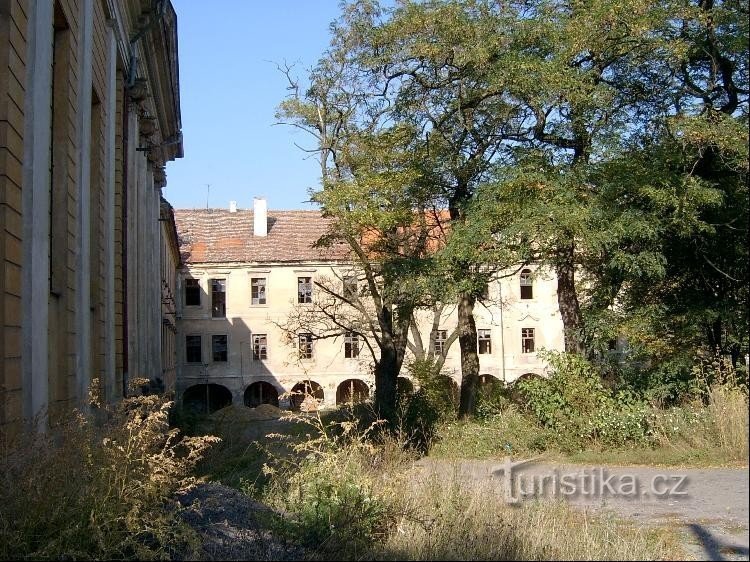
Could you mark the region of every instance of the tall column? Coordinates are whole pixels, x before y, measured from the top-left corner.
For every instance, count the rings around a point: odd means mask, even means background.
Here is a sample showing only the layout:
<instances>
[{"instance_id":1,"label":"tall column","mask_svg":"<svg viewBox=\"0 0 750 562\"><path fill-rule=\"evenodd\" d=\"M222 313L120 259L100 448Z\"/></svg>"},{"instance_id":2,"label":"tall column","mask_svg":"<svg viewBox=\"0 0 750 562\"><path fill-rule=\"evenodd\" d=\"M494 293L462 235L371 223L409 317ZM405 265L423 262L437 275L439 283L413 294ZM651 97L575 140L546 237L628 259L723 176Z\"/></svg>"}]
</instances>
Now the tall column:
<instances>
[{"instance_id":1,"label":"tall column","mask_svg":"<svg viewBox=\"0 0 750 562\"><path fill-rule=\"evenodd\" d=\"M79 70L78 105L77 111L78 121L77 212L76 271L76 379L77 402L84 404L88 393L91 375L91 363L90 352L91 340L90 305L91 301L90 288L90 187L91 130L92 76L93 0L82 0L80 13Z\"/></svg>"},{"instance_id":2,"label":"tall column","mask_svg":"<svg viewBox=\"0 0 750 562\"><path fill-rule=\"evenodd\" d=\"M106 114L105 167L106 171L105 182L105 288L105 310L104 391L106 401L111 402L119 395L116 379L115 304L115 181L116 155L117 73L116 64L117 60L115 31L110 23L107 28L107 88L106 95L107 103Z\"/></svg>"},{"instance_id":3,"label":"tall column","mask_svg":"<svg viewBox=\"0 0 750 562\"><path fill-rule=\"evenodd\" d=\"M27 52L23 172L23 238L22 335L23 417L28 420L36 420L40 431L45 431L49 398L48 360L49 286L50 188L51 182L50 167L53 43L53 4L51 0L39 0L28 4Z\"/></svg>"},{"instance_id":4,"label":"tall column","mask_svg":"<svg viewBox=\"0 0 750 562\"><path fill-rule=\"evenodd\" d=\"M127 294L125 295L127 311L127 324L124 328L128 335L128 344L126 352L128 357L128 371L125 375L128 382L140 374L138 359L139 344L137 327L139 314L139 308L138 295L140 288L138 284L139 258L138 244L139 238L139 210L138 199L140 179L138 161L142 158L141 153L136 151L138 144L138 132L136 108L128 102L127 133L128 144L126 148L127 184L126 189L127 203L127 223L124 227L123 235L127 240Z\"/></svg>"}]
</instances>

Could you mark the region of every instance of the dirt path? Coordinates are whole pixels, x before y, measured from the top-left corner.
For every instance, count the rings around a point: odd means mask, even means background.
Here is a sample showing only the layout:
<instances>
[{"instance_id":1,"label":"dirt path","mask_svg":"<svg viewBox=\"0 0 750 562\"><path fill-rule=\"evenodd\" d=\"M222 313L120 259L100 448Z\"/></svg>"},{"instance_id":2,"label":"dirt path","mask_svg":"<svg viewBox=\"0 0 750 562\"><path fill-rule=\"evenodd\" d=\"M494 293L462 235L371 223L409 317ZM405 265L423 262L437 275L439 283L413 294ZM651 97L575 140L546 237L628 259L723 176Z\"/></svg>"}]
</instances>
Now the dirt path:
<instances>
[{"instance_id":1,"label":"dirt path","mask_svg":"<svg viewBox=\"0 0 750 562\"><path fill-rule=\"evenodd\" d=\"M641 525L678 526L683 534L685 551L697 559L718 560L748 560L749 539L748 535L749 501L748 469L699 469L632 467L593 467L589 465L570 465L527 462L512 465L509 461L477 460L448 460L424 458L415 464L415 470L422 477L455 475L469 485L473 482L490 483L502 501L517 502L535 497L566 499L576 507L602 511L611 511L621 517L626 517ZM509 486L508 472L512 475Z\"/></svg>"}]
</instances>

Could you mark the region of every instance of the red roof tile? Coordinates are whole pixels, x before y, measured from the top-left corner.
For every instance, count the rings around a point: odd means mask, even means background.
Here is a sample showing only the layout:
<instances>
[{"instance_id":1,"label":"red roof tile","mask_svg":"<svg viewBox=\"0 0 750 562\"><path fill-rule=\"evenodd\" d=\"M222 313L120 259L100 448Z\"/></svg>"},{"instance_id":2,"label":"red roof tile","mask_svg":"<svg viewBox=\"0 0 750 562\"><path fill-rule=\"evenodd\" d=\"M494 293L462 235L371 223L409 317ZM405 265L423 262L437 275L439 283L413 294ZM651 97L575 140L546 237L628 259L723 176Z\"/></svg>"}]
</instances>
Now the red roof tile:
<instances>
[{"instance_id":1,"label":"red roof tile","mask_svg":"<svg viewBox=\"0 0 750 562\"><path fill-rule=\"evenodd\" d=\"M268 211L268 235L264 237L253 236L253 210L239 210L232 212L221 209L196 210L175 209L174 213L182 260L184 264L243 262L290 262L346 260L348 253L347 245L337 244L329 248L313 248L314 243L327 232L332 220L322 217L319 211Z\"/></svg>"}]
</instances>

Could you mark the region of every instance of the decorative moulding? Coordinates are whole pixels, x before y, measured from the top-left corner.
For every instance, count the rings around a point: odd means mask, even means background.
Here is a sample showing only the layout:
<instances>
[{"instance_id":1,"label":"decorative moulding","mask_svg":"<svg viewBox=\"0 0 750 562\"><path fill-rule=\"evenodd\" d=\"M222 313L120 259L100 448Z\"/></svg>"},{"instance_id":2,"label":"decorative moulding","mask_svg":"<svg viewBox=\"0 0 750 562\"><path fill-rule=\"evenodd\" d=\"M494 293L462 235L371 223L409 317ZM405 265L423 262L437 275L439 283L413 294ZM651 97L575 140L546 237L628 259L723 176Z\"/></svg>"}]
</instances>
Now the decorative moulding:
<instances>
[{"instance_id":1,"label":"decorative moulding","mask_svg":"<svg viewBox=\"0 0 750 562\"><path fill-rule=\"evenodd\" d=\"M148 97L148 90L147 83L146 79L142 78L137 78L132 86L128 90L128 94L131 100L135 102L140 102Z\"/></svg>"}]
</instances>

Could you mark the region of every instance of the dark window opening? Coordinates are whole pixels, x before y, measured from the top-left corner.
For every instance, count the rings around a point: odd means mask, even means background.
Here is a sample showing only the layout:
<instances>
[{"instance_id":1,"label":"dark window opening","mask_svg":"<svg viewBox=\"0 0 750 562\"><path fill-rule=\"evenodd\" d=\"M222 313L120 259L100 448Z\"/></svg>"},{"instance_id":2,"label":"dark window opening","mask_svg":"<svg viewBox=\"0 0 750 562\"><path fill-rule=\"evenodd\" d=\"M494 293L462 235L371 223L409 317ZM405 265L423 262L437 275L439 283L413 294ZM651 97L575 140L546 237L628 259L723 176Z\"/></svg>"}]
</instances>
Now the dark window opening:
<instances>
[{"instance_id":1,"label":"dark window opening","mask_svg":"<svg viewBox=\"0 0 750 562\"><path fill-rule=\"evenodd\" d=\"M212 346L213 362L227 362L227 335L212 335Z\"/></svg>"},{"instance_id":2,"label":"dark window opening","mask_svg":"<svg viewBox=\"0 0 750 562\"><path fill-rule=\"evenodd\" d=\"M186 361L189 363L202 363L201 336L197 335L188 335L186 338Z\"/></svg>"},{"instance_id":3,"label":"dark window opening","mask_svg":"<svg viewBox=\"0 0 750 562\"><path fill-rule=\"evenodd\" d=\"M201 293L200 284L198 279L185 279L185 306L201 306Z\"/></svg>"},{"instance_id":4,"label":"dark window opening","mask_svg":"<svg viewBox=\"0 0 750 562\"><path fill-rule=\"evenodd\" d=\"M520 287L521 299L533 299L533 283L531 277L531 270L525 268L520 275Z\"/></svg>"}]
</instances>

